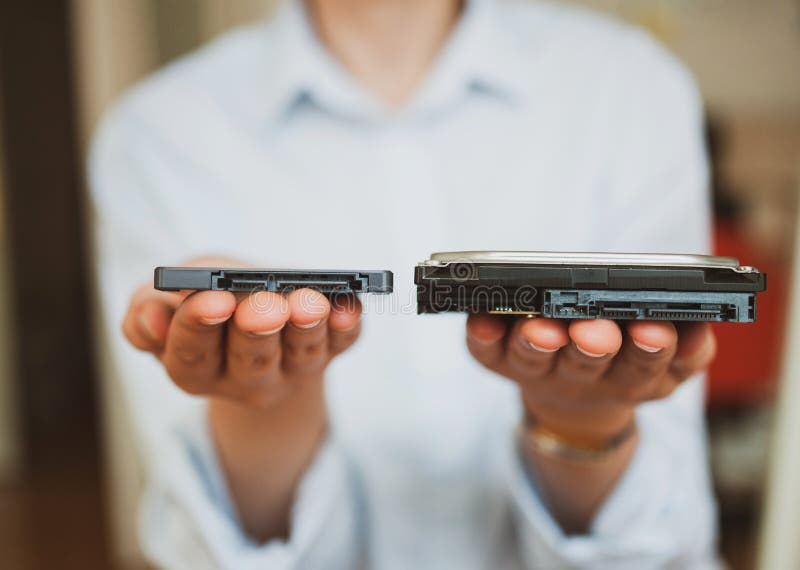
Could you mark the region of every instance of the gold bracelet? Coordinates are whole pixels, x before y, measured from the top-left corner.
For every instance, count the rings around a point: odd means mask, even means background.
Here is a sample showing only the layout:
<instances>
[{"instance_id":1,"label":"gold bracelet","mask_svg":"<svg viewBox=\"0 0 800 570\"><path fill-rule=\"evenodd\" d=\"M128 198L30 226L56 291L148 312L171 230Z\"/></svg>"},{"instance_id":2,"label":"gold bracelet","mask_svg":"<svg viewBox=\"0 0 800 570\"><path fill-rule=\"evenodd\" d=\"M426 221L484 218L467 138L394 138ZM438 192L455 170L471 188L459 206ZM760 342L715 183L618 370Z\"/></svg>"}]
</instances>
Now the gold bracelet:
<instances>
[{"instance_id":1,"label":"gold bracelet","mask_svg":"<svg viewBox=\"0 0 800 570\"><path fill-rule=\"evenodd\" d=\"M521 432L524 443L542 454L574 462L601 461L618 449L636 433L637 429L636 423L633 419L624 429L601 445L586 445L577 443L561 436L539 425L531 418L526 418L525 425L521 427Z\"/></svg>"}]
</instances>

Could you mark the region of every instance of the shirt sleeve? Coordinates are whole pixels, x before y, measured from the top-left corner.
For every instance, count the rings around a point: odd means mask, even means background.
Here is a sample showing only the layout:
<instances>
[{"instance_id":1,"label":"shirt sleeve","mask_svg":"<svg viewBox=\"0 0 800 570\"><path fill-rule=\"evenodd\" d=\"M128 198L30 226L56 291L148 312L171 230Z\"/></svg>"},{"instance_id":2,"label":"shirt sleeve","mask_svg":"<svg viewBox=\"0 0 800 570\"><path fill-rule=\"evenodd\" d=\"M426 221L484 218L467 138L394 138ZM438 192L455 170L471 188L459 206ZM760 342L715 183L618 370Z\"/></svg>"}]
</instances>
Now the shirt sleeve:
<instances>
[{"instance_id":1,"label":"shirt sleeve","mask_svg":"<svg viewBox=\"0 0 800 570\"><path fill-rule=\"evenodd\" d=\"M145 550L161 568L194 570L199 568L249 570L311 568L351 569L357 566L357 553L351 545L356 518L348 492L350 476L345 456L332 438L325 442L301 481L291 513L290 538L257 545L243 533L232 504L209 435L204 404L190 410L179 420L160 446L158 460L152 466L140 520L140 533Z\"/></svg>"},{"instance_id":2,"label":"shirt sleeve","mask_svg":"<svg viewBox=\"0 0 800 570\"><path fill-rule=\"evenodd\" d=\"M197 241L180 227L179 205L169 192L176 186L187 183L181 173L188 159L158 137L158 128L148 124L147 113L137 114L137 107L127 102L107 119L93 143L89 172L94 211L94 235L97 281L102 304L102 342L111 362L108 370L122 383L145 472L145 490L140 519L140 538L146 554L158 567L177 570L224 569L352 568L358 565L357 520L354 479L347 456L331 435L300 482L291 514L289 539L256 544L244 534L230 499L208 430L205 400L186 395L174 387L156 359L135 350L124 340L119 328L133 290L152 276L153 268L199 255Z\"/></svg>"},{"instance_id":3,"label":"shirt sleeve","mask_svg":"<svg viewBox=\"0 0 800 570\"><path fill-rule=\"evenodd\" d=\"M714 550L716 515L706 467L706 454L702 414L698 409L703 390L702 377L687 381L668 401L641 405L638 411L640 442L629 467L595 518L586 535L565 535L543 503L517 446L510 446L508 457L508 481L521 556L527 568L590 568L594 570L639 570L669 568L720 569Z\"/></svg>"},{"instance_id":4,"label":"shirt sleeve","mask_svg":"<svg viewBox=\"0 0 800 570\"><path fill-rule=\"evenodd\" d=\"M716 516L708 470L703 408L703 376L688 380L667 399L640 405L636 413L641 439L630 466L599 511L585 536L565 536L543 503L516 447L508 452L508 484L522 558L528 568L556 568L569 567L601 569L719 568L715 553ZM617 78L618 132L608 134L617 159L609 192L595 202L602 204L597 216L596 246L610 251L706 253L709 246L709 202L701 101L687 71L650 42L636 42Z\"/></svg>"}]
</instances>

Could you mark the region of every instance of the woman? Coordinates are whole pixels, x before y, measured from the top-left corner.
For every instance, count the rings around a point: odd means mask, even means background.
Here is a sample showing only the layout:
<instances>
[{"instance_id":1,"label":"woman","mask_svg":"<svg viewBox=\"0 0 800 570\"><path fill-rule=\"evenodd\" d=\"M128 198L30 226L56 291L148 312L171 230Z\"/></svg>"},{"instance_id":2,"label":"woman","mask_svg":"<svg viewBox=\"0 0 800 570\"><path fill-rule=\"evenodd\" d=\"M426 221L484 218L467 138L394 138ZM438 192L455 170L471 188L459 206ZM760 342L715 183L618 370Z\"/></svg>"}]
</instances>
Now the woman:
<instances>
[{"instance_id":1,"label":"woman","mask_svg":"<svg viewBox=\"0 0 800 570\"><path fill-rule=\"evenodd\" d=\"M413 313L412 268L431 251L482 249L704 252L708 242L708 211L700 100L685 70L641 32L576 9L523 1L299 0L284 5L275 21L234 32L154 76L132 92L107 119L94 145L90 172L98 214L99 269L108 327L141 440L149 477L141 528L145 551L164 568L665 568L714 568L714 510L706 474L700 373L714 355L714 339L706 326L650 322L523 320L511 323L489 315L470 316L465 326L461 316L416 317ZM305 289L284 297L262 292L243 299L224 292L164 293L145 283L154 266L192 259L203 265L388 268L395 271L395 295L388 301L365 299L333 308L323 296ZM120 321L131 348L114 332Z\"/></svg>"}]
</instances>

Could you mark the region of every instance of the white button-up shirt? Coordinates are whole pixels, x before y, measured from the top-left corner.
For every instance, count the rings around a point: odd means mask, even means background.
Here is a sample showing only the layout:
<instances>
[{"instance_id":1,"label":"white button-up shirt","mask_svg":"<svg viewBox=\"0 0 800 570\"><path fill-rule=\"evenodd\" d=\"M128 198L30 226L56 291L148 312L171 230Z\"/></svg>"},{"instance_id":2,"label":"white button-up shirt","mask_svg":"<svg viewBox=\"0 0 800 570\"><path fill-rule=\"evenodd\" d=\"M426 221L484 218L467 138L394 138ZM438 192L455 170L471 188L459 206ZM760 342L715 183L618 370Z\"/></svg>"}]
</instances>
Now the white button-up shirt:
<instances>
[{"instance_id":1,"label":"white button-up shirt","mask_svg":"<svg viewBox=\"0 0 800 570\"><path fill-rule=\"evenodd\" d=\"M525 469L513 441L521 409L517 387L477 365L465 348L464 314L415 315L413 267L432 251L481 249L706 252L709 215L699 96L686 70L645 34L586 11L541 3L471 1L426 81L409 106L393 112L374 99L319 45L298 0L284 7L275 20L235 31L153 76L131 92L106 119L94 143L89 172L97 217L98 271L111 350L131 408L148 477L140 528L144 549L156 563L170 569L502 569L512 568L693 569L714 567L714 509L708 482L702 413L702 379L692 379L668 399L639 407L641 442L630 466L584 536L566 536L553 520ZM299 486L292 512L290 538L256 545L242 531L209 437L204 401L178 392L155 359L126 345L118 329L132 291L159 266L210 253L227 255L272 267L392 269L395 273L395 294L365 297L363 333L355 347L334 361L326 373L331 432Z\"/></svg>"}]
</instances>

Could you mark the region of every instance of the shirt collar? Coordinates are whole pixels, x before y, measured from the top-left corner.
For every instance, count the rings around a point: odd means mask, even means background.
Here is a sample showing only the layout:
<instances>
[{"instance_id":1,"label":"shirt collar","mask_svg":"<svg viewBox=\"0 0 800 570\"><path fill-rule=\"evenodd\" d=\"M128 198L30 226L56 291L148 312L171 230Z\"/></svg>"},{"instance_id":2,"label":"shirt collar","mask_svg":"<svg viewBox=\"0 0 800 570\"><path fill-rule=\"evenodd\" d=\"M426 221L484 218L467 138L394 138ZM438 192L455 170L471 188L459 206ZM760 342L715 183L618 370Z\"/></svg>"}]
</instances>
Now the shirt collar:
<instances>
[{"instance_id":1,"label":"shirt collar","mask_svg":"<svg viewBox=\"0 0 800 570\"><path fill-rule=\"evenodd\" d=\"M526 60L526 52L522 46L516 44L512 34L504 26L502 19L503 2L499 0L469 0L457 25L444 47L437 62L419 93L415 104L420 106L445 104L460 93L471 91L517 103L521 102L532 88L530 68L531 62Z\"/></svg>"},{"instance_id":2,"label":"shirt collar","mask_svg":"<svg viewBox=\"0 0 800 570\"><path fill-rule=\"evenodd\" d=\"M266 120L278 121L303 101L311 101L319 107L351 119L386 116L387 110L359 84L324 48L313 29L301 0L283 0L275 19L267 25L274 28L260 71L256 77L257 85L254 92L257 115ZM405 111L410 112L435 109L450 103L457 97L471 91L519 103L531 88L530 62L525 60L525 50L518 46L499 20L500 0L468 0L458 23L448 39L431 72Z\"/></svg>"}]
</instances>

